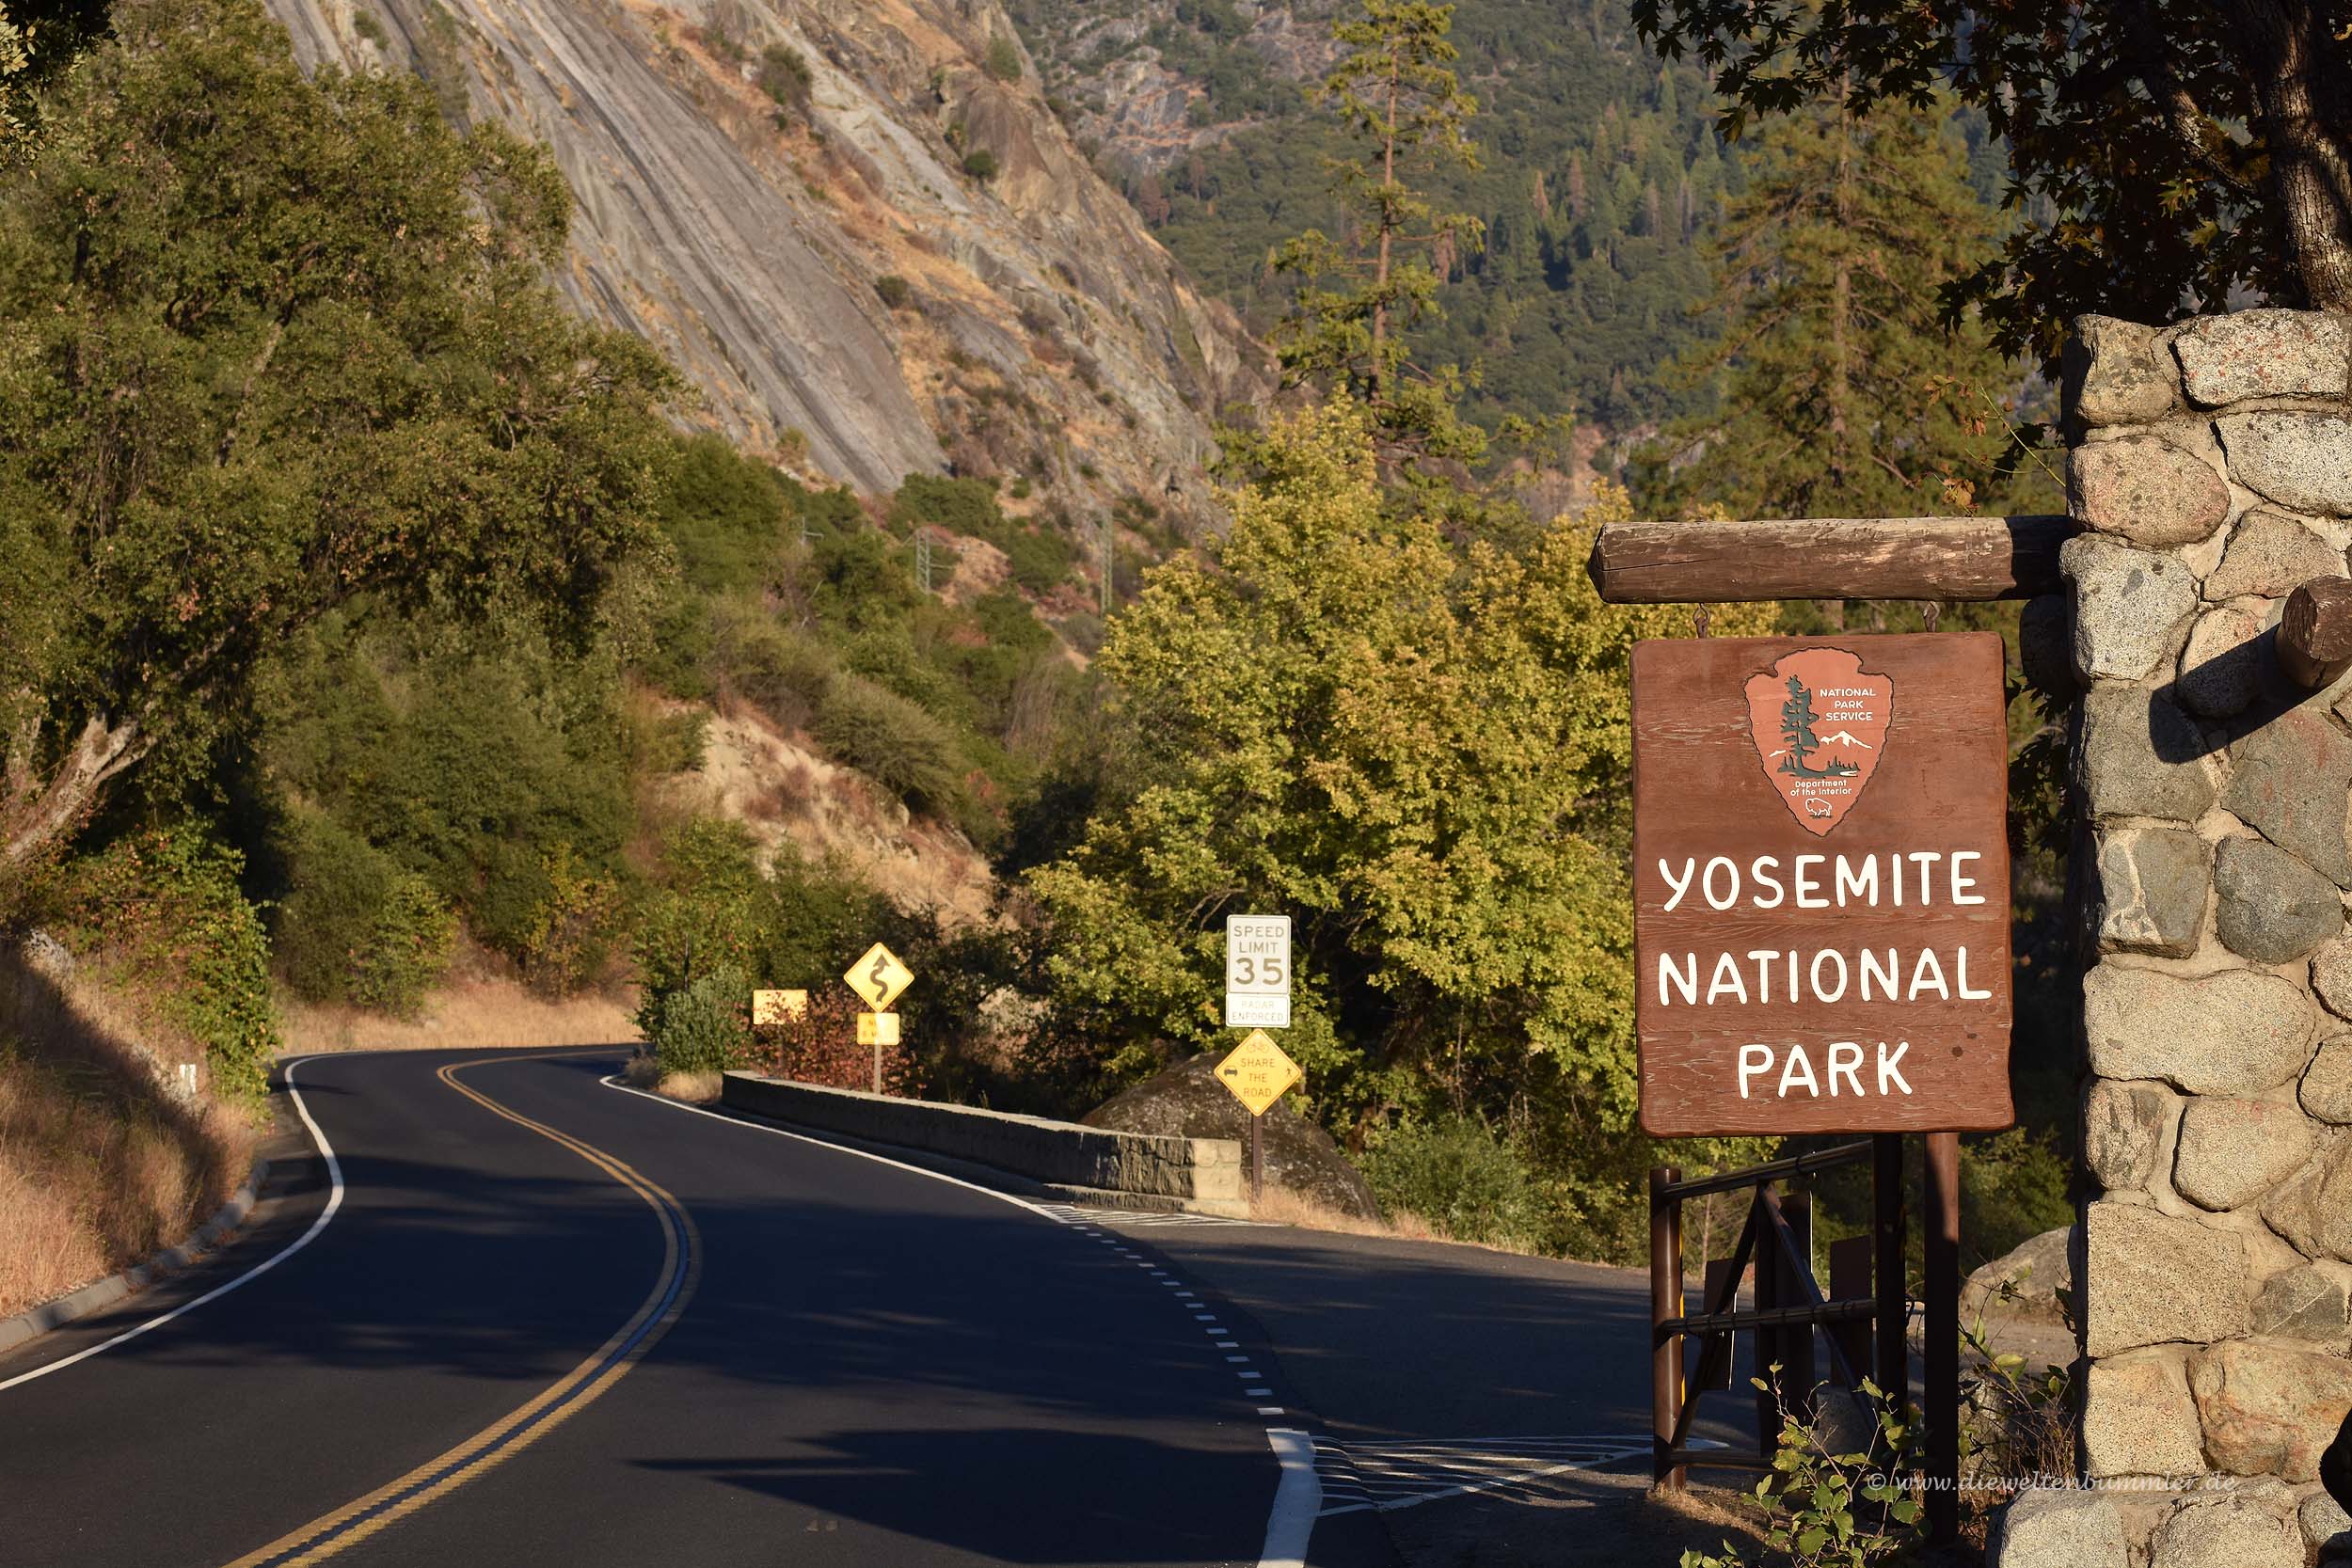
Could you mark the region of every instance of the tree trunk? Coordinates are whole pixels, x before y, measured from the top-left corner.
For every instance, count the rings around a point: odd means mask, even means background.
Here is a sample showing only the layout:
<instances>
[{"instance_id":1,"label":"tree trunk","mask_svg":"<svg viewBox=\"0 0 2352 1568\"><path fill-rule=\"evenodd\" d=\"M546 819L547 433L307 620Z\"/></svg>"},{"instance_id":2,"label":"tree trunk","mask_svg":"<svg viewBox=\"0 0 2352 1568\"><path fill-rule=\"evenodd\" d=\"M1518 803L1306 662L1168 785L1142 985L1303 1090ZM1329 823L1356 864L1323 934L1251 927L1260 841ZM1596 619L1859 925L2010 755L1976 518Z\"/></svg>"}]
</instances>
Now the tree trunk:
<instances>
[{"instance_id":1,"label":"tree trunk","mask_svg":"<svg viewBox=\"0 0 2352 1568\"><path fill-rule=\"evenodd\" d=\"M1837 150L1834 191L1836 258L1834 264L1831 313L1830 368L1825 400L1828 407L1827 471L1833 505L1820 510L1842 510L1850 476L1851 325L1852 311L1851 256L1848 249L1853 224L1851 122L1847 104L1847 87L1841 83L1837 112Z\"/></svg>"},{"instance_id":2,"label":"tree trunk","mask_svg":"<svg viewBox=\"0 0 2352 1568\"><path fill-rule=\"evenodd\" d=\"M105 784L135 763L151 744L135 719L110 724L103 716L87 720L75 742L43 780L32 754L38 732L30 725L21 728L9 744L5 794L0 792L0 875L18 875L39 855L60 845L95 805Z\"/></svg>"},{"instance_id":3,"label":"tree trunk","mask_svg":"<svg viewBox=\"0 0 2352 1568\"><path fill-rule=\"evenodd\" d=\"M2323 9L2312 0L2237 0L2234 10L2246 66L2260 109L2258 126L2269 155L2269 180L2288 253L2301 280L2309 308L2352 314L2352 67L2346 64L2344 46L2330 38Z\"/></svg>"}]
</instances>

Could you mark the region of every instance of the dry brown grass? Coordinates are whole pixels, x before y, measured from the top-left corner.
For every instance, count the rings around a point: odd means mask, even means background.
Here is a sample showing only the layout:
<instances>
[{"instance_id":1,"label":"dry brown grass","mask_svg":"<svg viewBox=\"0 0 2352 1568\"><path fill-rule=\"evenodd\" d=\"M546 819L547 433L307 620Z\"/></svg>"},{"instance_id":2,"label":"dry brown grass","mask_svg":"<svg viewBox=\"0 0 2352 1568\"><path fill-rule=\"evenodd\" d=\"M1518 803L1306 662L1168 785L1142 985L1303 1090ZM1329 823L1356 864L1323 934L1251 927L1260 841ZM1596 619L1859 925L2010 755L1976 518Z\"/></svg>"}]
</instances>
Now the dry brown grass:
<instances>
[{"instance_id":1,"label":"dry brown grass","mask_svg":"<svg viewBox=\"0 0 2352 1568\"><path fill-rule=\"evenodd\" d=\"M532 1046L549 1047L604 1045L633 1042L638 1037L629 998L592 992L557 1001L538 996L516 981L505 977L461 974L446 986L429 992L417 1020L399 1021L349 1006L287 1003L282 1033L286 1054L364 1050Z\"/></svg>"},{"instance_id":2,"label":"dry brown grass","mask_svg":"<svg viewBox=\"0 0 2352 1568\"><path fill-rule=\"evenodd\" d=\"M1383 1218L1363 1219L1289 1189L1270 1186L1251 1208L1251 1218L1257 1222L1350 1234L1419 1241L1442 1241L1448 1239L1417 1214L1403 1211Z\"/></svg>"},{"instance_id":3,"label":"dry brown grass","mask_svg":"<svg viewBox=\"0 0 2352 1568\"><path fill-rule=\"evenodd\" d=\"M12 1037L0 1043L0 1317L45 1302L179 1243L206 1220L248 1170L255 1134L242 1117L216 1107L198 1112L165 1100L129 1058L108 1061L103 1042L86 1039L31 1044Z\"/></svg>"},{"instance_id":4,"label":"dry brown grass","mask_svg":"<svg viewBox=\"0 0 2352 1568\"><path fill-rule=\"evenodd\" d=\"M709 1104L719 1101L723 1085L723 1076L715 1071L674 1072L660 1075L653 1089L660 1095L688 1103Z\"/></svg>"}]
</instances>

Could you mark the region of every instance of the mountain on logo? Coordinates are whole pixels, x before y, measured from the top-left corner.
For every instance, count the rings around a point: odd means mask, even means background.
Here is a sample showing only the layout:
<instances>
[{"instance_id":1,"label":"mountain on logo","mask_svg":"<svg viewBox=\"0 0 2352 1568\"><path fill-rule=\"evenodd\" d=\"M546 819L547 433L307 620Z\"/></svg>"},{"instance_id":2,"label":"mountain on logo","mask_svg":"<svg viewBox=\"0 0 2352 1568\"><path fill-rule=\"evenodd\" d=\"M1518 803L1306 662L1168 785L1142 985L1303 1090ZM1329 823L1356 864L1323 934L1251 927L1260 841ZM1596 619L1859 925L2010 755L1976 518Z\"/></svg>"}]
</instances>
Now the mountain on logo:
<instances>
[{"instance_id":1,"label":"mountain on logo","mask_svg":"<svg viewBox=\"0 0 2352 1568\"><path fill-rule=\"evenodd\" d=\"M1867 743L1863 741L1847 730L1841 729L1820 737L1821 744L1826 745L1837 743L1866 751L1875 750Z\"/></svg>"}]
</instances>

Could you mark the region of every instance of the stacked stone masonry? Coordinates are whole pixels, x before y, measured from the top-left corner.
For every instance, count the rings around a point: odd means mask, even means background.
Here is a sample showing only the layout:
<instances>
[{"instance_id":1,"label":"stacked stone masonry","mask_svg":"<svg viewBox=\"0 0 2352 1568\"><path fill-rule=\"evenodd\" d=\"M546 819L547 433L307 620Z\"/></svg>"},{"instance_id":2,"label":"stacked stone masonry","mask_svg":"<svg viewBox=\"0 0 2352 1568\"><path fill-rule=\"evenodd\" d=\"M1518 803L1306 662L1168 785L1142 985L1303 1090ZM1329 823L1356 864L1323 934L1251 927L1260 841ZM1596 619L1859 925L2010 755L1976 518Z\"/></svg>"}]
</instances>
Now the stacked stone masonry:
<instances>
[{"instance_id":1,"label":"stacked stone masonry","mask_svg":"<svg viewBox=\"0 0 2352 1568\"><path fill-rule=\"evenodd\" d=\"M2292 1568L2352 1556L2352 1525L2315 1484L2316 1462L2352 1399L2352 941L2345 919L2352 880L2352 676L2314 693L2283 679L2273 645L2285 597L2311 578L2345 575L2352 538L2352 320L2263 309L2159 328L2086 317L2069 352L2070 508L2085 529L2063 551L2070 594L2028 610L2026 626L2068 656L2055 676L2074 683L2074 778L2088 879L2083 1152L2096 1187L2075 1238L2084 1359L2083 1454L2091 1478L2170 1478L2169 1484L2027 1496L2009 1511L1995 1560L2013 1568L2100 1562L2122 1568Z\"/></svg>"}]
</instances>

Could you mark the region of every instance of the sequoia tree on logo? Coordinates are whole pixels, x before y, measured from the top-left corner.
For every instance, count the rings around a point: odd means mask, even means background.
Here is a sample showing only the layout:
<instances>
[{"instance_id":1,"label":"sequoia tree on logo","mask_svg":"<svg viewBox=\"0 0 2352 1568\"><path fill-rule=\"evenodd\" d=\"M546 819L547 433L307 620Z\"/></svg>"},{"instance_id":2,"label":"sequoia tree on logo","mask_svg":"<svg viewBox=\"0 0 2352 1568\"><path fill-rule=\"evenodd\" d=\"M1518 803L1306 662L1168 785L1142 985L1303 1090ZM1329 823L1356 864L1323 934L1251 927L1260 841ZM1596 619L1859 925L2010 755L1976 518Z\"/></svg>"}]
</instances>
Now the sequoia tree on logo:
<instances>
[{"instance_id":1,"label":"sequoia tree on logo","mask_svg":"<svg viewBox=\"0 0 2352 1568\"><path fill-rule=\"evenodd\" d=\"M1789 700L1782 705L1782 741L1786 751L1779 770L1808 778L1840 778L1852 776L1860 770L1853 765L1833 759L1820 768L1811 767L1808 760L1822 745L1815 734L1811 693L1799 677L1788 677Z\"/></svg>"}]
</instances>

